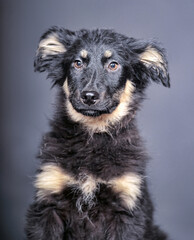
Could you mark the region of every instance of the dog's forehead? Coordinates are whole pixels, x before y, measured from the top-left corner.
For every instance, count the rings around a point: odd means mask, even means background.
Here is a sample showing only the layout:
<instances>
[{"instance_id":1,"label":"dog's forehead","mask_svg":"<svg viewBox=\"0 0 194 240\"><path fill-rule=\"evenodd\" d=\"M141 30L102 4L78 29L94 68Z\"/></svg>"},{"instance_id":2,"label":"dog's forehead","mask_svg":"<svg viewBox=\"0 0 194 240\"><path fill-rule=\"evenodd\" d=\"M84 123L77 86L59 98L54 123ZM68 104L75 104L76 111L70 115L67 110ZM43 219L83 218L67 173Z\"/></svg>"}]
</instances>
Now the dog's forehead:
<instances>
[{"instance_id":1,"label":"dog's forehead","mask_svg":"<svg viewBox=\"0 0 194 240\"><path fill-rule=\"evenodd\" d=\"M118 44L109 44L90 42L84 42L78 47L76 53L76 57L84 59L88 59L90 61L94 60L94 61L98 59L100 61L106 62L106 59L108 62L108 59L120 60L123 58L121 53L121 49L116 45Z\"/></svg>"},{"instance_id":2,"label":"dog's forehead","mask_svg":"<svg viewBox=\"0 0 194 240\"><path fill-rule=\"evenodd\" d=\"M86 57L92 58L97 56L102 57L109 58L113 56L117 55L117 51L113 47L109 45L104 45L96 44L92 43L94 44L84 44L79 48L78 53L82 58L88 58Z\"/></svg>"},{"instance_id":3,"label":"dog's forehead","mask_svg":"<svg viewBox=\"0 0 194 240\"><path fill-rule=\"evenodd\" d=\"M90 55L91 56L97 55L100 56L105 56L103 57L109 58L114 55L117 55L124 46L124 39L122 39L123 36L112 31L106 30L99 30L94 31L87 31L87 34L80 34L78 42L79 42L79 46L77 49L77 54L79 54L84 58Z\"/></svg>"}]
</instances>

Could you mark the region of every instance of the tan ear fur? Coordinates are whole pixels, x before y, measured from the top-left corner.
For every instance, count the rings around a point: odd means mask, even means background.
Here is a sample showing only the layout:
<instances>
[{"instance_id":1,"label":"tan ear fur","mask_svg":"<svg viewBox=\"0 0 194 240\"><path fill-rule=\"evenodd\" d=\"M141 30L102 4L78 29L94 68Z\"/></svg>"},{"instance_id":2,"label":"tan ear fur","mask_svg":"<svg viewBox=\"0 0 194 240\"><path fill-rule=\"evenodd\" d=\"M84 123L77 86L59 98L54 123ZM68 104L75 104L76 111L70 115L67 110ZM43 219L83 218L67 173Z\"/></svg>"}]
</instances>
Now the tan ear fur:
<instances>
[{"instance_id":1,"label":"tan ear fur","mask_svg":"<svg viewBox=\"0 0 194 240\"><path fill-rule=\"evenodd\" d=\"M140 55L140 59L145 65L150 66L157 68L158 67L164 70L165 73L164 64L165 64L163 60L163 58L161 54L161 53L158 52L157 49L150 47L149 47Z\"/></svg>"},{"instance_id":2,"label":"tan ear fur","mask_svg":"<svg viewBox=\"0 0 194 240\"><path fill-rule=\"evenodd\" d=\"M42 56L43 58L47 56L48 55L54 55L66 52L65 46L61 43L59 41L56 33L49 34L46 38L41 40L38 47L37 51L37 55L40 51L42 54Z\"/></svg>"}]
</instances>

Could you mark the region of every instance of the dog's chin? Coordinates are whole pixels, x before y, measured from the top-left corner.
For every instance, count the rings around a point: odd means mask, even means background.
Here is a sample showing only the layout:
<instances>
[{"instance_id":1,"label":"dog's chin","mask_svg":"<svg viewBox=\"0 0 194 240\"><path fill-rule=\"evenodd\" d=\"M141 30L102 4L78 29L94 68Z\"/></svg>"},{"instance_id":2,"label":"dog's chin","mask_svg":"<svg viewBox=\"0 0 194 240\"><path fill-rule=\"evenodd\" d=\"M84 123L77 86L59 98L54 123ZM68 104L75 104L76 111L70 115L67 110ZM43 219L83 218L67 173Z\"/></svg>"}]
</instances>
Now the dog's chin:
<instances>
[{"instance_id":1,"label":"dog's chin","mask_svg":"<svg viewBox=\"0 0 194 240\"><path fill-rule=\"evenodd\" d=\"M80 109L76 111L78 111L78 112L85 116L96 117L101 116L103 114L108 113L108 111L96 110L82 109Z\"/></svg>"}]
</instances>

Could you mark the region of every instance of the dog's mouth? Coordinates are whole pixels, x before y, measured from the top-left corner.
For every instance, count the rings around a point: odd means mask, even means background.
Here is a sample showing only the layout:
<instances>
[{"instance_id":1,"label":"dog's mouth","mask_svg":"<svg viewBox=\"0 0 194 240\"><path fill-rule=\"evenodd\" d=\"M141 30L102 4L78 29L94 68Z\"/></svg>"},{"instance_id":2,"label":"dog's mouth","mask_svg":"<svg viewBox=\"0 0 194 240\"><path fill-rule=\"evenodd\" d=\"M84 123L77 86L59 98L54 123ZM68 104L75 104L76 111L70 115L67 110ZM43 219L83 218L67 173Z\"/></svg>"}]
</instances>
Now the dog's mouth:
<instances>
[{"instance_id":1,"label":"dog's mouth","mask_svg":"<svg viewBox=\"0 0 194 240\"><path fill-rule=\"evenodd\" d=\"M85 116L96 117L100 116L104 114L110 114L114 111L117 106L118 105L113 105L115 106L112 106L108 108L95 109L83 108L76 108L74 107L75 110Z\"/></svg>"},{"instance_id":2,"label":"dog's mouth","mask_svg":"<svg viewBox=\"0 0 194 240\"><path fill-rule=\"evenodd\" d=\"M85 116L96 117L97 117L103 114L109 113L109 111L105 110L99 110L85 109L76 109L76 111L77 111L83 115Z\"/></svg>"},{"instance_id":3,"label":"dog's mouth","mask_svg":"<svg viewBox=\"0 0 194 240\"><path fill-rule=\"evenodd\" d=\"M72 107L79 113L80 113L85 116L96 117L100 116L104 114L110 114L115 110L118 105L119 104L115 101L116 102L107 103L107 102L100 105L102 106L93 105L95 106L84 106L84 104L80 104L80 102L73 101L72 102L70 98L70 100Z\"/></svg>"}]
</instances>

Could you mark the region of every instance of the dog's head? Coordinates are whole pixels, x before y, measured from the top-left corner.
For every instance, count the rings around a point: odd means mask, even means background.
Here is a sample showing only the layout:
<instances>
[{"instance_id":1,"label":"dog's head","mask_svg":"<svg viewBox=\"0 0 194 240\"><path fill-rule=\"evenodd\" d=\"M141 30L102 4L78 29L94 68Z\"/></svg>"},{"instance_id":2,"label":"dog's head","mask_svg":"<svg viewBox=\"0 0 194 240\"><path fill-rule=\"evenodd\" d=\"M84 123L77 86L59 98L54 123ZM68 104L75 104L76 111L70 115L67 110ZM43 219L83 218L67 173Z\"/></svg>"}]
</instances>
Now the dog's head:
<instances>
[{"instance_id":1,"label":"dog's head","mask_svg":"<svg viewBox=\"0 0 194 240\"><path fill-rule=\"evenodd\" d=\"M68 114L73 121L82 123L93 131L107 131L108 127L119 121L131 111L134 102L143 92L145 88L151 80L161 83L166 87L170 86L167 67L167 61L164 54L164 50L158 46L155 42L147 41L142 41L127 37L109 30L93 30L95 31L82 30L74 32L61 28L53 27L46 32L41 38L36 55L35 64L35 70L41 71L48 71L48 76L53 79L54 83L61 85L65 93L66 98L64 99Z\"/></svg>"}]
</instances>

